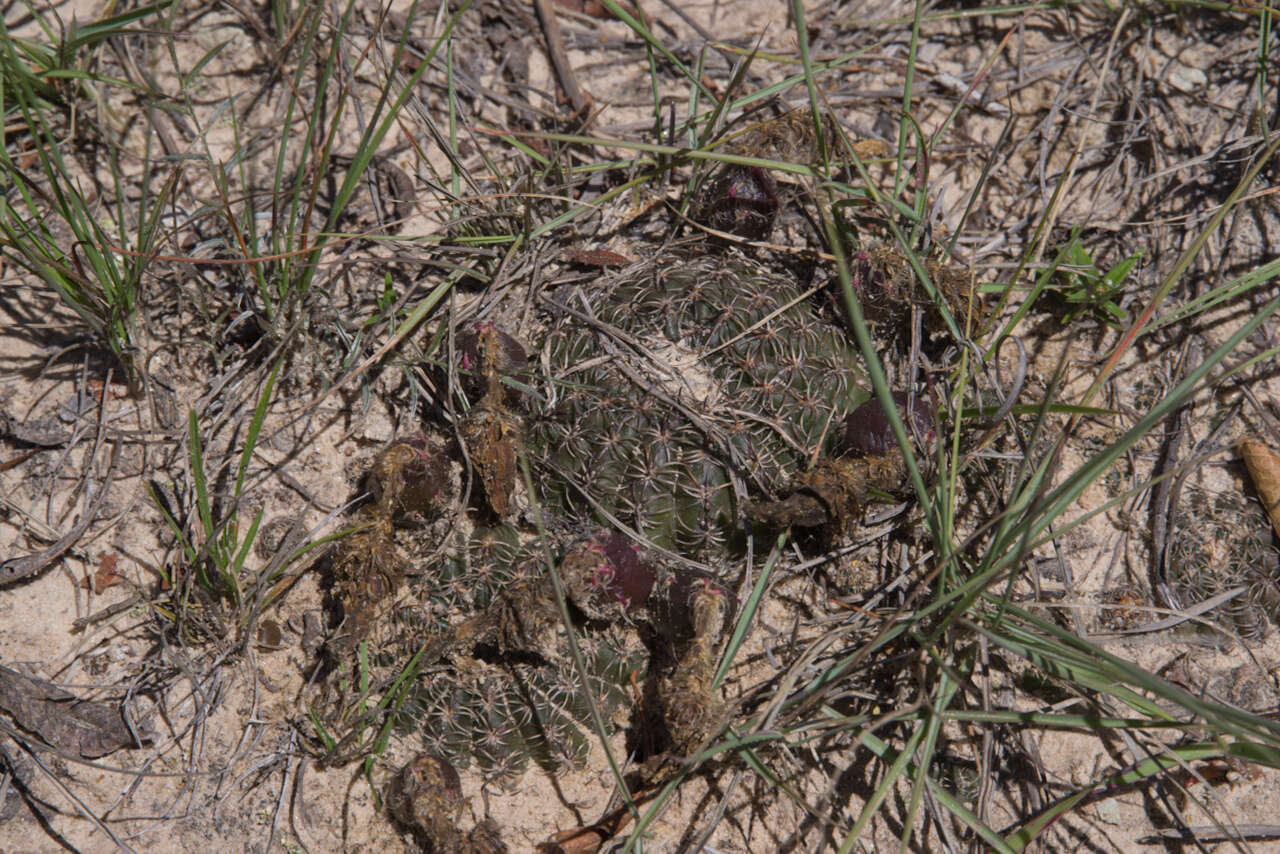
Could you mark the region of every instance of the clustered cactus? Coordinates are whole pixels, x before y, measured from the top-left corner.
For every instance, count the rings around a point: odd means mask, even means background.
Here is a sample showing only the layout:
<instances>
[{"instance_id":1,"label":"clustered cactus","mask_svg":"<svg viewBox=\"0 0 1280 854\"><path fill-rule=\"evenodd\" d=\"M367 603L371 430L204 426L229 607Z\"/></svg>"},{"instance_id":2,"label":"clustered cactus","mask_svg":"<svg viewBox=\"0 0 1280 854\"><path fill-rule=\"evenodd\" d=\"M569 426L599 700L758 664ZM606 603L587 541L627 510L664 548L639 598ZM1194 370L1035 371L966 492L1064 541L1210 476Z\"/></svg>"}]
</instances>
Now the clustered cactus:
<instances>
[{"instance_id":1,"label":"clustered cactus","mask_svg":"<svg viewBox=\"0 0 1280 854\"><path fill-rule=\"evenodd\" d=\"M580 764L589 751L591 723L600 712L607 726L625 726L640 700L639 682L647 680L667 737L657 748L688 756L721 728L729 716L714 684L722 638L735 610L727 575L746 521L776 527L799 525L845 533L874 491L896 489L904 467L885 414L858 384L858 358L844 329L823 314L795 282L747 254L705 242L686 242L586 284L561 287L548 295L541 351L534 360L512 335L487 320L454 329L447 373L450 397L466 412L456 421L454 445L422 433L394 442L375 458L365 486L372 500L356 517L360 527L329 556L333 598L343 618L327 649L343 686L336 713L316 718L324 726L366 731L375 716L393 711L402 732L412 731L424 749L387 788L388 810L430 850L482 850L455 829L462 802L456 767L473 767L491 781L515 781L531 764L553 771ZM744 237L767 238L778 210L777 186L756 167L727 166L709 180L707 201L695 212L715 228ZM896 324L919 299L918 286L892 264L886 249L857 256L858 285L876 323ZM901 395L895 400L912 436L926 440L934 429L932 409L920 398ZM939 266L929 271L956 312L962 284ZM470 515L462 522L460 463L476 475ZM517 473L521 454L531 462L535 494L526 503ZM534 535L530 503L539 505L545 534ZM586 670L569 653L571 632ZM681 569L690 559L707 570Z\"/></svg>"},{"instance_id":2,"label":"clustered cactus","mask_svg":"<svg viewBox=\"0 0 1280 854\"><path fill-rule=\"evenodd\" d=\"M462 767L475 766L490 780L517 780L531 762L551 771L579 765L587 757L591 702L595 704L607 721L624 718L631 705L630 684L644 675L645 655L626 627L605 620L573 626L588 669L580 675L568 655L565 632L547 576L540 542L521 544L514 528L504 526L482 531L421 580L418 595L421 606L406 613L410 636L453 633L451 653L426 671L411 692L404 712L429 750ZM447 616L472 613L471 619L449 627ZM573 566L573 548L558 562L561 567ZM436 615L432 626L422 623L423 614Z\"/></svg>"},{"instance_id":3,"label":"clustered cactus","mask_svg":"<svg viewBox=\"0 0 1280 854\"><path fill-rule=\"evenodd\" d=\"M563 310L554 319L545 345L550 367L545 396L551 403L531 424L530 440L547 504L567 515L607 525L611 515L659 546L690 555L708 555L740 527L734 477L748 490L768 492L794 475L821 450L827 432L865 395L856 384L856 359L841 329L814 316L795 284L742 255L711 253L704 244L666 249L659 258L641 262L572 295L561 294Z\"/></svg>"}]
</instances>

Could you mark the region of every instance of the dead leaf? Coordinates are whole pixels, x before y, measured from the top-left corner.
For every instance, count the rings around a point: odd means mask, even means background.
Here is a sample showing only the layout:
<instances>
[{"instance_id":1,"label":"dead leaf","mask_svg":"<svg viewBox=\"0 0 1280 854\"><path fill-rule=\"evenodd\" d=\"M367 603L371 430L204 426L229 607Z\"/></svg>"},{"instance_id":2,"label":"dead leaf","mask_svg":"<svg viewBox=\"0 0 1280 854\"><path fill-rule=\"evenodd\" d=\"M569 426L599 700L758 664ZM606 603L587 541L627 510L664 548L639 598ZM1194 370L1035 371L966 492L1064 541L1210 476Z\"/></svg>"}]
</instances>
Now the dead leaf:
<instances>
[{"instance_id":1,"label":"dead leaf","mask_svg":"<svg viewBox=\"0 0 1280 854\"><path fill-rule=\"evenodd\" d=\"M1239 443L1239 449L1258 494L1271 520L1274 530L1280 536L1280 457L1263 442L1255 440L1245 440Z\"/></svg>"},{"instance_id":2,"label":"dead leaf","mask_svg":"<svg viewBox=\"0 0 1280 854\"><path fill-rule=\"evenodd\" d=\"M10 715L18 726L41 737L48 744L66 753L88 759L99 758L122 748L142 747L125 721L123 705L119 703L85 701L49 682L28 677L12 669L0 666L0 709ZM146 721L135 722L134 730L144 742L150 742L152 735Z\"/></svg>"},{"instance_id":3,"label":"dead leaf","mask_svg":"<svg viewBox=\"0 0 1280 854\"><path fill-rule=\"evenodd\" d=\"M612 15L598 0L553 0L553 5L561 9L597 18L606 18Z\"/></svg>"},{"instance_id":4,"label":"dead leaf","mask_svg":"<svg viewBox=\"0 0 1280 854\"><path fill-rule=\"evenodd\" d=\"M889 153L889 148L887 144L880 140L871 138L857 140L852 146L859 159L865 160L887 156Z\"/></svg>"},{"instance_id":5,"label":"dead leaf","mask_svg":"<svg viewBox=\"0 0 1280 854\"><path fill-rule=\"evenodd\" d=\"M81 586L87 588L91 588L95 594L100 594L107 588L121 584L125 581L125 577L117 572L119 558L117 554L113 552L101 554L98 567L91 578L82 579Z\"/></svg>"},{"instance_id":6,"label":"dead leaf","mask_svg":"<svg viewBox=\"0 0 1280 854\"><path fill-rule=\"evenodd\" d=\"M631 259L609 250L597 249L567 249L562 254L568 261L585 266L603 267L616 266L623 266L631 263Z\"/></svg>"}]
</instances>

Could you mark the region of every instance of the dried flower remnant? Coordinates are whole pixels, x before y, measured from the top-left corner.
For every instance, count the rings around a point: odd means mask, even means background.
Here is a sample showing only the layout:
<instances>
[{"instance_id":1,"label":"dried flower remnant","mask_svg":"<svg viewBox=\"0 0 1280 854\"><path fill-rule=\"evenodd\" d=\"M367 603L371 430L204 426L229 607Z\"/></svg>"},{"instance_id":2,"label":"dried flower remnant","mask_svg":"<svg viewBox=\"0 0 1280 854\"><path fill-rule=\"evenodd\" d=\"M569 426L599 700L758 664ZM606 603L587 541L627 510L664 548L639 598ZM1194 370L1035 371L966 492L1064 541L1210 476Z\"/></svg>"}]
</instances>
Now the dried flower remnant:
<instances>
[{"instance_id":1,"label":"dried flower remnant","mask_svg":"<svg viewBox=\"0 0 1280 854\"><path fill-rule=\"evenodd\" d=\"M889 343L900 343L908 331L913 312L918 309L923 312L926 331L933 333L942 332L946 328L937 306L903 254L897 247L884 244L873 244L854 253L851 265L852 285L865 317ZM971 313L975 327L984 320L985 310L980 297L968 275L944 258L925 257L920 260L925 272L951 315L963 330L966 319Z\"/></svg>"},{"instance_id":2,"label":"dried flower remnant","mask_svg":"<svg viewBox=\"0 0 1280 854\"><path fill-rule=\"evenodd\" d=\"M420 752L403 767L386 787L385 798L387 810L397 822L412 832L425 851L447 854L458 851L464 841L457 825L462 813L465 802L458 773L450 763L440 757Z\"/></svg>"},{"instance_id":3,"label":"dried flower remnant","mask_svg":"<svg viewBox=\"0 0 1280 854\"><path fill-rule=\"evenodd\" d=\"M503 375L524 374L529 364L524 349L511 337L490 323L480 323L475 326L475 338L470 344L462 341L463 361L474 360L484 392L480 400L459 424L459 433L466 446L469 458L479 476L488 504L496 516L505 519L514 513L513 497L517 476L516 465L517 449L523 439L523 426L520 419L508 408L508 401L516 394L501 383Z\"/></svg>"},{"instance_id":4,"label":"dried flower remnant","mask_svg":"<svg viewBox=\"0 0 1280 854\"><path fill-rule=\"evenodd\" d=\"M780 501L758 503L747 508L748 518L771 528L797 527L822 528L835 535L849 534L873 492L891 492L900 487L905 477L905 467L886 413L876 398L856 408L845 421L841 450L848 455L819 460L811 470L796 477L787 488L787 497ZM908 428L926 438L932 437L932 412L918 397L908 408L909 396L906 392L894 392L893 397Z\"/></svg>"},{"instance_id":5,"label":"dried flower remnant","mask_svg":"<svg viewBox=\"0 0 1280 854\"><path fill-rule=\"evenodd\" d=\"M818 128L822 127L829 152L834 152L839 141L834 133L830 118L824 118L816 124L812 111L806 108L796 108L751 124L726 140L725 150L732 154L789 163L810 164L819 161Z\"/></svg>"},{"instance_id":6,"label":"dried flower remnant","mask_svg":"<svg viewBox=\"0 0 1280 854\"><path fill-rule=\"evenodd\" d=\"M378 455L368 475L368 487L381 513L395 520L403 520L411 518L430 520L447 508L452 499L453 485L450 475L448 459L441 444L423 433L394 442Z\"/></svg>"},{"instance_id":7,"label":"dried flower remnant","mask_svg":"<svg viewBox=\"0 0 1280 854\"><path fill-rule=\"evenodd\" d=\"M479 321L458 334L456 341L459 378L471 399L482 397L492 390L496 384L501 385L504 377L522 384L527 384L529 363L527 352L522 344L511 335L490 321ZM500 395L505 403L513 403L521 396L516 389L507 386Z\"/></svg>"},{"instance_id":8,"label":"dried flower remnant","mask_svg":"<svg viewBox=\"0 0 1280 854\"><path fill-rule=\"evenodd\" d=\"M690 597L690 613L694 637L670 677L663 682L660 691L660 700L665 721L675 751L682 755L690 755L723 723L726 708L714 691L712 683L716 669L716 651L728 610L728 597L719 585L708 581L695 588Z\"/></svg>"},{"instance_id":9,"label":"dried flower remnant","mask_svg":"<svg viewBox=\"0 0 1280 854\"><path fill-rule=\"evenodd\" d=\"M851 532L872 494L876 492L892 492L901 486L905 475L905 466L897 450L883 454L863 457L843 457L820 459L811 470L795 478L786 489L787 497L777 502L764 502L746 507L747 517L771 530L795 526L805 528L822 528L835 536L843 536Z\"/></svg>"},{"instance_id":10,"label":"dried flower remnant","mask_svg":"<svg viewBox=\"0 0 1280 854\"><path fill-rule=\"evenodd\" d=\"M517 476L517 448L523 436L522 424L491 391L459 425L459 431L467 447L469 457L478 474L488 503L494 514L500 518L511 517L515 508L513 497Z\"/></svg>"},{"instance_id":11,"label":"dried flower remnant","mask_svg":"<svg viewBox=\"0 0 1280 854\"><path fill-rule=\"evenodd\" d=\"M389 598L398 588L404 576L406 565L396 547L390 516L367 512L363 519L365 527L340 540L333 556L331 571L334 597L341 605L343 613L342 633L331 640L330 650L338 660L368 637Z\"/></svg>"}]
</instances>

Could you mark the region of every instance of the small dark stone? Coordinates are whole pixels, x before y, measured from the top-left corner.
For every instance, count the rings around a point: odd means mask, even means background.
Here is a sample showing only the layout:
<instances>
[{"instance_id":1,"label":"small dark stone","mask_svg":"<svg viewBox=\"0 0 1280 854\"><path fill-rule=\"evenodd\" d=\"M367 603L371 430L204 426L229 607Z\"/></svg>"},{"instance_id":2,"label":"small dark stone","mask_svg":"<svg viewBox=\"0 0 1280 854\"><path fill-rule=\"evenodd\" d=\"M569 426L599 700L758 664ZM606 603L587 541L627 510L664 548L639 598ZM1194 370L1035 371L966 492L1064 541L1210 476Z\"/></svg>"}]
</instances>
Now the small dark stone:
<instances>
[{"instance_id":1,"label":"small dark stone","mask_svg":"<svg viewBox=\"0 0 1280 854\"><path fill-rule=\"evenodd\" d=\"M283 633L278 623L270 619L262 619L257 626L257 638L256 645L258 650L262 652L271 652L283 648Z\"/></svg>"},{"instance_id":2,"label":"small dark stone","mask_svg":"<svg viewBox=\"0 0 1280 854\"><path fill-rule=\"evenodd\" d=\"M898 447L888 418L878 399L873 398L855 409L846 419L843 450L848 453L866 456L882 454ZM932 412L924 400L918 395L912 403L910 419L907 412L908 393L899 391L892 395L909 433L914 422L915 430L926 439L932 437Z\"/></svg>"}]
</instances>

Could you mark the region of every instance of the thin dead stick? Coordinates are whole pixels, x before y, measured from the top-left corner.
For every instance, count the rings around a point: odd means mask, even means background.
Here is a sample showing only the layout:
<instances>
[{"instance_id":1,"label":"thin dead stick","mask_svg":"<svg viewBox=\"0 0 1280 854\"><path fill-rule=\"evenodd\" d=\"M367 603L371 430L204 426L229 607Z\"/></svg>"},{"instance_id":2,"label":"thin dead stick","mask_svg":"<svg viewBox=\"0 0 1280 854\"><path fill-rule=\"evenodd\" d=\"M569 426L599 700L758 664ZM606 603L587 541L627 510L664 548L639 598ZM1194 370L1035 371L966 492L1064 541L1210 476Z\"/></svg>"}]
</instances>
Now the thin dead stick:
<instances>
[{"instance_id":1,"label":"thin dead stick","mask_svg":"<svg viewBox=\"0 0 1280 854\"><path fill-rule=\"evenodd\" d=\"M110 463L103 481L91 503L86 498L86 506L79 519L68 532L43 551L8 559L0 564L0 587L39 573L69 551L95 521L110 491L111 477L118 455L120 444L118 440L113 446Z\"/></svg>"},{"instance_id":2,"label":"thin dead stick","mask_svg":"<svg viewBox=\"0 0 1280 854\"><path fill-rule=\"evenodd\" d=\"M535 9L546 38L549 57L558 82L576 115L586 117L592 101L579 86L565 50L562 36L552 6L552 0L534 0Z\"/></svg>"}]
</instances>

